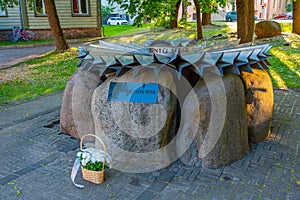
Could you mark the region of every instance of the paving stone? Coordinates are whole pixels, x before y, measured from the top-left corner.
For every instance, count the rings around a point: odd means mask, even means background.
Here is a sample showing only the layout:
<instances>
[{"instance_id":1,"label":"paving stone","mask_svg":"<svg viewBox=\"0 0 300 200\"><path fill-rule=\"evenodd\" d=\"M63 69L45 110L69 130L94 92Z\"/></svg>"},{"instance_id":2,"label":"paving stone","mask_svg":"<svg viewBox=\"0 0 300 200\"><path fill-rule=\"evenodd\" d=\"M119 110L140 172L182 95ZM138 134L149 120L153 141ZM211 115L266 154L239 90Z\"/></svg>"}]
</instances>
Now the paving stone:
<instances>
[{"instance_id":1,"label":"paving stone","mask_svg":"<svg viewBox=\"0 0 300 200\"><path fill-rule=\"evenodd\" d=\"M139 195L136 199L137 200L151 200L155 198L157 194L158 193L151 191L147 190L145 191Z\"/></svg>"},{"instance_id":2,"label":"paving stone","mask_svg":"<svg viewBox=\"0 0 300 200\"><path fill-rule=\"evenodd\" d=\"M124 173L116 170L106 170L106 181L100 185L93 184L82 179L80 170L75 181L86 186L84 189L78 189L70 182L70 174L75 157L79 147L79 141L73 139L66 135L60 134L55 124L59 118L59 110L51 112L45 112L40 116L30 116L13 124L5 123L0 132L0 139L2 143L0 147L0 159L6 162L0 162L0 199L107 199L214 199L280 199L296 199L300 196L299 185L294 181L300 179L299 170L300 172L300 124L295 122L300 121L300 92L275 90L275 108L272 127L272 138L257 145L251 145L251 152L242 159L218 170L187 166L178 160L167 168L153 172L137 174ZM13 182L22 193L17 197L13 184L8 186L7 182ZM14 108L26 107L24 103ZM0 107L0 118L3 113ZM14 106L8 108L12 111Z\"/></svg>"},{"instance_id":3,"label":"paving stone","mask_svg":"<svg viewBox=\"0 0 300 200\"><path fill-rule=\"evenodd\" d=\"M156 181L149 186L148 190L155 192L159 192L163 190L168 184L165 182L161 181L157 180L159 181Z\"/></svg>"},{"instance_id":4,"label":"paving stone","mask_svg":"<svg viewBox=\"0 0 300 200\"><path fill-rule=\"evenodd\" d=\"M26 174L36 169L33 167L28 166L23 168L22 169L15 172L13 173L20 176L21 176Z\"/></svg>"},{"instance_id":5,"label":"paving stone","mask_svg":"<svg viewBox=\"0 0 300 200\"><path fill-rule=\"evenodd\" d=\"M210 191L212 191L211 185L207 185L209 184L205 185L199 185L193 192L193 194L197 195L201 197L203 197L210 193Z\"/></svg>"},{"instance_id":6,"label":"paving stone","mask_svg":"<svg viewBox=\"0 0 300 200\"><path fill-rule=\"evenodd\" d=\"M160 170L160 175L159 173L158 179L166 182L170 182L173 178L175 175L175 173L173 172L171 172L167 170Z\"/></svg>"},{"instance_id":7,"label":"paving stone","mask_svg":"<svg viewBox=\"0 0 300 200\"><path fill-rule=\"evenodd\" d=\"M168 186L157 195L157 199L179 199L180 195L185 193L188 189L188 187L183 187L179 185L175 184L169 184Z\"/></svg>"},{"instance_id":8,"label":"paving stone","mask_svg":"<svg viewBox=\"0 0 300 200\"><path fill-rule=\"evenodd\" d=\"M201 171L201 168L195 168L189 176L188 179L192 181L195 180L198 175Z\"/></svg>"},{"instance_id":9,"label":"paving stone","mask_svg":"<svg viewBox=\"0 0 300 200\"><path fill-rule=\"evenodd\" d=\"M0 185L3 185L8 183L14 180L19 177L18 175L10 174L0 179Z\"/></svg>"},{"instance_id":10,"label":"paving stone","mask_svg":"<svg viewBox=\"0 0 300 200\"><path fill-rule=\"evenodd\" d=\"M36 168L40 168L46 165L51 162L52 162L60 157L61 156L57 153L56 153L54 154L53 154L48 157L44 159L39 161L39 162L36 163L31 165L31 167Z\"/></svg>"}]
</instances>

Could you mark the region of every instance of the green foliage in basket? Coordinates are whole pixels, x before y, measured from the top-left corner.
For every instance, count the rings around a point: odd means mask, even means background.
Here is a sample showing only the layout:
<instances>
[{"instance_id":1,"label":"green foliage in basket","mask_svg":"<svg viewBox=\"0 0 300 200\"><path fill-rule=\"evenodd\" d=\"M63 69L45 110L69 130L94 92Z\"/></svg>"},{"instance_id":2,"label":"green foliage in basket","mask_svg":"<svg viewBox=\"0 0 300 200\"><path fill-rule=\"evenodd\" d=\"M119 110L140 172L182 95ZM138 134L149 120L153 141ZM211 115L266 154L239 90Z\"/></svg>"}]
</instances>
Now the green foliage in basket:
<instances>
[{"instance_id":1,"label":"green foliage in basket","mask_svg":"<svg viewBox=\"0 0 300 200\"><path fill-rule=\"evenodd\" d=\"M103 163L104 162L100 161L104 159L98 156L95 156L88 152L79 152L78 151L77 156L80 160L82 167L88 170L97 171L102 171ZM106 164L104 164L104 169L109 169L109 166Z\"/></svg>"},{"instance_id":2,"label":"green foliage in basket","mask_svg":"<svg viewBox=\"0 0 300 200\"><path fill-rule=\"evenodd\" d=\"M97 162L93 163L89 162L84 166L82 167L88 170L97 171L102 171L103 163L100 161L101 162ZM109 169L108 165L106 164L104 164L104 169Z\"/></svg>"}]
</instances>

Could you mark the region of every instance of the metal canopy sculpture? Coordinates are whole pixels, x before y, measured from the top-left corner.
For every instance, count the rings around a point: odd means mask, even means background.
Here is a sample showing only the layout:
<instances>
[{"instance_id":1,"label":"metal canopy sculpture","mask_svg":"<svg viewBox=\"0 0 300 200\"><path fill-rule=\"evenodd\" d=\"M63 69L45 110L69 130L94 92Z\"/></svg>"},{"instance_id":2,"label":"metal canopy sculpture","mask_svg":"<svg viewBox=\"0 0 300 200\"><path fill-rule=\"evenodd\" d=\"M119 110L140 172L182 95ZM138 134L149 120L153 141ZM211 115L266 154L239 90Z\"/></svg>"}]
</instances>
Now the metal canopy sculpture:
<instances>
[{"instance_id":1,"label":"metal canopy sculpture","mask_svg":"<svg viewBox=\"0 0 300 200\"><path fill-rule=\"evenodd\" d=\"M136 44L114 43L100 41L98 45L91 45L79 48L80 67L71 78L66 87L63 100L60 122L62 132L67 133L79 139L87 133L93 133L106 138L114 159L126 166L117 169L126 170L130 168L131 172L141 172L138 170L149 170L150 165L152 170L166 166L181 156L187 150L194 152L190 147L191 142L195 142L198 154L197 159L201 159L203 166L218 168L240 159L249 152L249 143L257 143L263 141L269 137L273 108L273 93L272 82L266 70L270 64L266 59L271 55L267 53L271 46L267 44L258 46L240 45L230 42L225 45L206 46L197 44L194 40L180 39L181 40L161 41L149 40L141 45ZM194 158L187 156L188 162L193 162ZM154 91L153 98L143 94L149 94ZM150 84L154 84L156 89L149 89ZM152 152L161 152L155 157ZM133 101L133 97L144 101ZM151 153L150 160L148 153L144 155L145 151ZM158 158L157 162L153 162L153 158Z\"/></svg>"},{"instance_id":2,"label":"metal canopy sculpture","mask_svg":"<svg viewBox=\"0 0 300 200\"><path fill-rule=\"evenodd\" d=\"M179 80L183 70L187 68L195 72L201 77L203 76L205 70L211 71L221 76L223 76L225 72L241 75L240 71L244 71L252 73L252 68L261 69L267 69L270 64L266 59L271 55L266 52L272 47L268 44L255 46L235 45L227 49L215 50L217 48L205 48L201 45L195 45L194 40L183 40L157 41L149 40L142 45L139 45L134 43L130 44L120 43L119 44L101 41L99 41L99 45L91 45L87 47L79 48L80 54L77 56L82 60L91 60L93 65L89 65L89 69L99 68L100 74L104 75L110 73L115 72L116 76L120 76L130 70L134 70L134 77L142 67L153 69L156 76L159 74L161 68L165 67L169 67L177 70ZM81 62L79 66L83 63Z\"/></svg>"}]
</instances>

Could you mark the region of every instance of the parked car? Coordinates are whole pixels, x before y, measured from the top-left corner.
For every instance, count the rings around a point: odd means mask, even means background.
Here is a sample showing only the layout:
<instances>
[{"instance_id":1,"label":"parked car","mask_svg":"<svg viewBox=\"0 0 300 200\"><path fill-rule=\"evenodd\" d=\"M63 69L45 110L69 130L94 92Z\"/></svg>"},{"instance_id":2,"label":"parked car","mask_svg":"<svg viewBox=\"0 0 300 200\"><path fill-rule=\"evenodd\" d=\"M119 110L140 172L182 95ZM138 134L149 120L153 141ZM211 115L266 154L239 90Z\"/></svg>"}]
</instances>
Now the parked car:
<instances>
[{"instance_id":1,"label":"parked car","mask_svg":"<svg viewBox=\"0 0 300 200\"><path fill-rule=\"evenodd\" d=\"M237 15L236 11L232 11L227 13L226 12L225 20L231 22L232 21L236 21L237 19Z\"/></svg>"},{"instance_id":2,"label":"parked car","mask_svg":"<svg viewBox=\"0 0 300 200\"><path fill-rule=\"evenodd\" d=\"M112 17L108 19L107 22L108 25L119 25L128 24L128 21L119 17Z\"/></svg>"},{"instance_id":3,"label":"parked car","mask_svg":"<svg viewBox=\"0 0 300 200\"><path fill-rule=\"evenodd\" d=\"M236 11L232 11L227 13L226 12L225 20L231 22L232 21L236 21L237 19L237 12ZM254 20L257 20L257 18L254 14Z\"/></svg>"},{"instance_id":4,"label":"parked car","mask_svg":"<svg viewBox=\"0 0 300 200\"><path fill-rule=\"evenodd\" d=\"M289 19L293 19L293 12L288 12L287 15L287 17L285 18Z\"/></svg>"},{"instance_id":5,"label":"parked car","mask_svg":"<svg viewBox=\"0 0 300 200\"><path fill-rule=\"evenodd\" d=\"M275 16L274 19L292 19L293 18L292 13L282 13L282 14Z\"/></svg>"}]
</instances>

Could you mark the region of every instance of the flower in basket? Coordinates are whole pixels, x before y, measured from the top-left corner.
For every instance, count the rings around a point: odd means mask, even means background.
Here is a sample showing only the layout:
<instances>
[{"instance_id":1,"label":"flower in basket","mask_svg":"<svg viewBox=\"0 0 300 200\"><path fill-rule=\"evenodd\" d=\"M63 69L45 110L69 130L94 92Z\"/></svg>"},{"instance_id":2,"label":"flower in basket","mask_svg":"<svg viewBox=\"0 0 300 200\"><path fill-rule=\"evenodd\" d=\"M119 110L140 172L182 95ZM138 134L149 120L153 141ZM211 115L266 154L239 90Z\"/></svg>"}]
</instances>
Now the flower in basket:
<instances>
[{"instance_id":1,"label":"flower in basket","mask_svg":"<svg viewBox=\"0 0 300 200\"><path fill-rule=\"evenodd\" d=\"M77 156L80 160L80 163L82 167L88 170L97 171L102 171L103 165L104 156L102 153L94 152L85 151L83 152L79 152L78 151ZM109 169L109 161L107 165L107 163L104 164L104 169ZM108 161L110 160L105 159Z\"/></svg>"}]
</instances>

